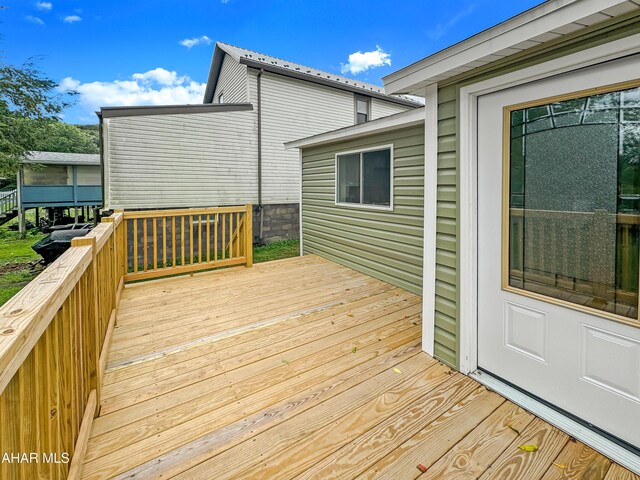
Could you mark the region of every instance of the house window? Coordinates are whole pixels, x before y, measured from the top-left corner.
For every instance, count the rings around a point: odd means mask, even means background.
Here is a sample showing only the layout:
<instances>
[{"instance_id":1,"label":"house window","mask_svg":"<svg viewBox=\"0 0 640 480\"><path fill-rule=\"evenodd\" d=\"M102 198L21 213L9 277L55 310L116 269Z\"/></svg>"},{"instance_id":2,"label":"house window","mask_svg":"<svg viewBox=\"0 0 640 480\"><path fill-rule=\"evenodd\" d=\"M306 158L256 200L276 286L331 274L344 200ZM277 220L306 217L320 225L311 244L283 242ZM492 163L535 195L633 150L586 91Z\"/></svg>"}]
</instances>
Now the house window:
<instances>
[{"instance_id":1,"label":"house window","mask_svg":"<svg viewBox=\"0 0 640 480\"><path fill-rule=\"evenodd\" d=\"M218 103L224 103L224 93L221 93L218 97Z\"/></svg>"},{"instance_id":2,"label":"house window","mask_svg":"<svg viewBox=\"0 0 640 480\"><path fill-rule=\"evenodd\" d=\"M353 206L364 206L376 208L392 209L392 146L386 146L355 152L347 152L336 155L336 204L341 204Z\"/></svg>"},{"instance_id":3,"label":"house window","mask_svg":"<svg viewBox=\"0 0 640 480\"><path fill-rule=\"evenodd\" d=\"M356 124L364 123L368 121L370 117L370 97L355 95L355 118Z\"/></svg>"}]
</instances>

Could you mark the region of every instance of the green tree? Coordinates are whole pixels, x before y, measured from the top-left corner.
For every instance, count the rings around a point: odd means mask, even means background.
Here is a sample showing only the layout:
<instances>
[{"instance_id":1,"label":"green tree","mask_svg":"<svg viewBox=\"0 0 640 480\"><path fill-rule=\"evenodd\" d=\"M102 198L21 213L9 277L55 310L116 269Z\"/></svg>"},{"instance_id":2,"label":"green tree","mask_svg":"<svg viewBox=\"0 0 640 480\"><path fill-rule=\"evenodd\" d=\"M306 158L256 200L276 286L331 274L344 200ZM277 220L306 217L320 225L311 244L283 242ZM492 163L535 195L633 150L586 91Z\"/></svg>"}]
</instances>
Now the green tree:
<instances>
[{"instance_id":1,"label":"green tree","mask_svg":"<svg viewBox=\"0 0 640 480\"><path fill-rule=\"evenodd\" d=\"M99 153L99 147L97 133L94 135L91 130L81 129L74 125L69 124L53 120L41 121L35 121L28 119L23 121L33 124L27 129L33 133L33 144L31 149L37 151L61 152L72 153Z\"/></svg>"},{"instance_id":2,"label":"green tree","mask_svg":"<svg viewBox=\"0 0 640 480\"><path fill-rule=\"evenodd\" d=\"M0 176L13 177L20 163L28 151L34 150L41 129L53 122L59 122L59 114L65 109L72 105L76 92L70 91L57 91L57 83L43 75L36 67L32 60L19 67L0 62Z\"/></svg>"}]
</instances>

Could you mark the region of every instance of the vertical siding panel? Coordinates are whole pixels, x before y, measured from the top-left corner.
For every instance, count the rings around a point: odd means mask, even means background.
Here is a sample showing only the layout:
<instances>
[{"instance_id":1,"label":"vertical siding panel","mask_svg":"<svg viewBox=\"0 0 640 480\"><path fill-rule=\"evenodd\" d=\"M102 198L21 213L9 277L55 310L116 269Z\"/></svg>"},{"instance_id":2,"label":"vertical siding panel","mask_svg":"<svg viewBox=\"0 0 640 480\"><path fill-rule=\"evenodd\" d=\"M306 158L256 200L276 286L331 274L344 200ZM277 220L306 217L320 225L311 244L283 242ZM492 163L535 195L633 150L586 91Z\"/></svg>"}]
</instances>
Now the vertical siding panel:
<instances>
[{"instance_id":1,"label":"vertical siding panel","mask_svg":"<svg viewBox=\"0 0 640 480\"><path fill-rule=\"evenodd\" d=\"M447 277L436 280L435 295L435 340L434 355L440 360L452 366L458 366L457 349L457 334L458 318L457 299L458 271L457 239L458 207L457 197L458 189L457 164L457 131L456 124L457 102L456 98L457 90L455 85L438 89L438 182L436 232L436 270L447 270Z\"/></svg>"}]
</instances>

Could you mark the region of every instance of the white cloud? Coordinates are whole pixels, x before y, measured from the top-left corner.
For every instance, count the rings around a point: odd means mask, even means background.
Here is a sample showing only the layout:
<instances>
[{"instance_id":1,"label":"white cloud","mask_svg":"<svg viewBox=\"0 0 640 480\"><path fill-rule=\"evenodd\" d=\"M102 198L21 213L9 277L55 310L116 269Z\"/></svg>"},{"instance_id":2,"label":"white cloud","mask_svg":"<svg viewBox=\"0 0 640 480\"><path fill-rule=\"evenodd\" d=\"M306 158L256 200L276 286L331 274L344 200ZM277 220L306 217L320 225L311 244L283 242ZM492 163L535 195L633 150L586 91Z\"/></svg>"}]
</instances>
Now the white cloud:
<instances>
[{"instance_id":1,"label":"white cloud","mask_svg":"<svg viewBox=\"0 0 640 480\"><path fill-rule=\"evenodd\" d=\"M350 72L352 74L359 74L369 69L386 65L391 65L391 55L385 52L378 46L376 46L376 50L367 52L358 51L349 55L347 64L341 64L341 70L343 74Z\"/></svg>"},{"instance_id":2,"label":"white cloud","mask_svg":"<svg viewBox=\"0 0 640 480\"><path fill-rule=\"evenodd\" d=\"M98 81L83 83L70 77L64 78L59 86L59 90L74 90L78 92L80 105L85 108L87 112L94 112L101 107L110 106L170 105L175 104L187 104L202 103L206 84L193 81L187 76L180 76L174 71L170 71L160 68L146 72L133 74L130 79L107 82Z\"/></svg>"},{"instance_id":3,"label":"white cloud","mask_svg":"<svg viewBox=\"0 0 640 480\"><path fill-rule=\"evenodd\" d=\"M69 15L64 18L64 22L67 23L73 23L81 21L82 19L80 16L76 15Z\"/></svg>"},{"instance_id":4,"label":"white cloud","mask_svg":"<svg viewBox=\"0 0 640 480\"><path fill-rule=\"evenodd\" d=\"M472 13L476 6L472 4L461 10L453 16L438 24L433 28L426 32L429 39L434 41L438 40L448 33L452 28L464 18Z\"/></svg>"},{"instance_id":5,"label":"white cloud","mask_svg":"<svg viewBox=\"0 0 640 480\"><path fill-rule=\"evenodd\" d=\"M186 76L178 76L177 72L168 70L161 68L157 68L144 73L136 73L132 75L132 79L144 84L150 84L154 82L160 85L166 86L179 85L185 83L190 79Z\"/></svg>"},{"instance_id":6,"label":"white cloud","mask_svg":"<svg viewBox=\"0 0 640 480\"><path fill-rule=\"evenodd\" d=\"M46 2L42 1L36 3L36 7L41 10L46 10L48 11L52 9L52 3L50 2Z\"/></svg>"},{"instance_id":7,"label":"white cloud","mask_svg":"<svg viewBox=\"0 0 640 480\"><path fill-rule=\"evenodd\" d=\"M212 41L208 36L204 35L200 37L196 37L188 39L184 39L178 42L181 45L186 47L190 49L194 46L202 44L211 45Z\"/></svg>"},{"instance_id":8,"label":"white cloud","mask_svg":"<svg viewBox=\"0 0 640 480\"><path fill-rule=\"evenodd\" d=\"M32 23L39 25L43 25L45 24L43 20L38 17L32 16L33 15L29 15L25 17L26 20Z\"/></svg>"}]
</instances>

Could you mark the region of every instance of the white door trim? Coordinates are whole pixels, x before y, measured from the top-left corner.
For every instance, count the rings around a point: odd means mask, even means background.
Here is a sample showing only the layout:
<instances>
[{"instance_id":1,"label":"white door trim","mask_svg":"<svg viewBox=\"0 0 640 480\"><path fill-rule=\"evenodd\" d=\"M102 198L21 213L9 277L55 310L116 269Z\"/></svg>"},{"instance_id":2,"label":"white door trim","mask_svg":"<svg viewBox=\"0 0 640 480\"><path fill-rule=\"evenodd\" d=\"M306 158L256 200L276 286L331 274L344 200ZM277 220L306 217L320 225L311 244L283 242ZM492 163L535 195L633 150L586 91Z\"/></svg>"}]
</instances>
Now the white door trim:
<instances>
[{"instance_id":1,"label":"white door trim","mask_svg":"<svg viewBox=\"0 0 640 480\"><path fill-rule=\"evenodd\" d=\"M437 204L437 189L438 155L437 151L438 139L438 84L432 84L425 89L425 118L424 143L425 147L424 166L424 222L423 245L423 277L422 316L422 350L433 357L435 338L435 287L436 265L436 236Z\"/></svg>"},{"instance_id":2,"label":"white door trim","mask_svg":"<svg viewBox=\"0 0 640 480\"><path fill-rule=\"evenodd\" d=\"M634 54L640 53L640 34L638 34L540 64L460 88L459 97L459 216L460 228L459 251L459 344L460 372L467 374L477 370L478 313L477 290L477 117L477 98L482 95L538 80Z\"/></svg>"}]
</instances>

